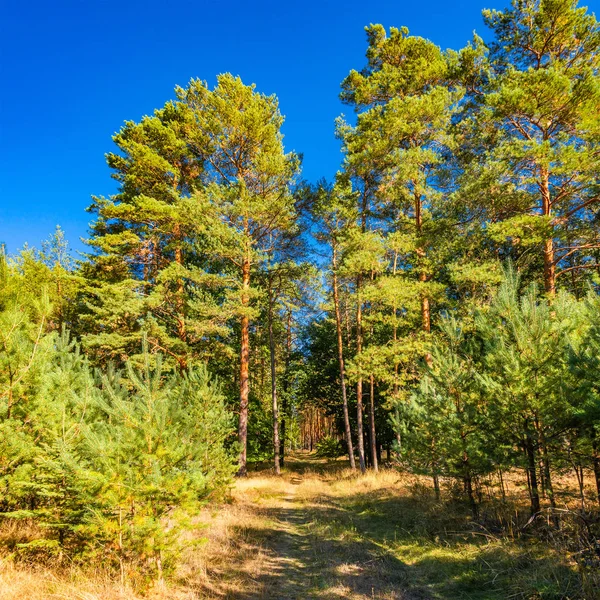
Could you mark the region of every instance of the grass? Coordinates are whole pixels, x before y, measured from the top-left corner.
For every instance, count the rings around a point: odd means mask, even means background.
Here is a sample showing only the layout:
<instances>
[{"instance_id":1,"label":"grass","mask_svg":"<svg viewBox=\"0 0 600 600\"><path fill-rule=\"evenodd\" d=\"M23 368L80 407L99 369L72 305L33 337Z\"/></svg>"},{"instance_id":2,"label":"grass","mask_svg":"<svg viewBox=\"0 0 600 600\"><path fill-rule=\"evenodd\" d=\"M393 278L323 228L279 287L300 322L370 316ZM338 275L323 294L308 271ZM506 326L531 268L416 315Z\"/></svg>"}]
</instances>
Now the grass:
<instances>
[{"instance_id":1,"label":"grass","mask_svg":"<svg viewBox=\"0 0 600 600\"><path fill-rule=\"evenodd\" d=\"M182 561L176 578L167 588L151 590L146 597L178 600L207 599L365 599L398 600L461 599L484 600L533 599L593 600L600 597L600 577L577 556L568 537L561 538L543 523L529 527L525 535L508 537L495 527L499 516L516 522L526 510L520 487L512 483L509 499L501 506L488 501L478 522L473 521L467 509L460 502L437 503L421 479L388 470L361 476L346 469L343 462L327 462L308 455L291 459L280 479L265 471L252 472L248 478L237 481L229 503L217 509L208 509L196 518L205 525L205 543L192 547ZM133 590L120 588L107 574L74 568L60 573L5 561L0 563L0 600L32 599L133 600L142 597ZM452 498L451 489L443 497Z\"/></svg>"}]
</instances>

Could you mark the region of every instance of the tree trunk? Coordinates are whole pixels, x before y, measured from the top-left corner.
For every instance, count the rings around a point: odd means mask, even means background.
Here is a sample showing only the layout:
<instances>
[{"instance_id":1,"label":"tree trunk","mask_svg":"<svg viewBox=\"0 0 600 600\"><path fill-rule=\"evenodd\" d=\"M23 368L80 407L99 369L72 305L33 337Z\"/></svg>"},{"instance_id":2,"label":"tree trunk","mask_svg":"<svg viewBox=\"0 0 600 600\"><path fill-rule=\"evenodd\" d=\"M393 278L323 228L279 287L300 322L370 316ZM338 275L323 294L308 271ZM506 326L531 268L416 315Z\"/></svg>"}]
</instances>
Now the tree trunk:
<instances>
[{"instance_id":1,"label":"tree trunk","mask_svg":"<svg viewBox=\"0 0 600 600\"><path fill-rule=\"evenodd\" d=\"M436 501L439 502L441 497L440 490L439 478L437 457L436 444L435 438L431 442L431 461L432 475L434 486L434 490Z\"/></svg>"},{"instance_id":2,"label":"tree trunk","mask_svg":"<svg viewBox=\"0 0 600 600\"><path fill-rule=\"evenodd\" d=\"M503 502L506 501L506 494L504 482L503 477L503 473L501 469L499 469L498 472L499 476L499 480L501 491L502 498Z\"/></svg>"},{"instance_id":3,"label":"tree trunk","mask_svg":"<svg viewBox=\"0 0 600 600\"><path fill-rule=\"evenodd\" d=\"M531 503L531 511L533 515L540 511L540 501L536 469L536 455L531 430L527 418L525 421L525 435L524 444L527 461L527 465L528 479Z\"/></svg>"},{"instance_id":4,"label":"tree trunk","mask_svg":"<svg viewBox=\"0 0 600 600\"><path fill-rule=\"evenodd\" d=\"M400 428L400 412L398 406L395 406L394 411L396 422L398 425L395 434L397 445L397 450L396 454L398 459L402 458L401 457L402 449L402 438Z\"/></svg>"},{"instance_id":5,"label":"tree trunk","mask_svg":"<svg viewBox=\"0 0 600 600\"><path fill-rule=\"evenodd\" d=\"M596 484L597 499L600 506L600 457L599 446L597 438L594 429L592 429L592 448L593 454L592 458L593 462L593 467Z\"/></svg>"},{"instance_id":6,"label":"tree trunk","mask_svg":"<svg viewBox=\"0 0 600 600\"><path fill-rule=\"evenodd\" d=\"M402 448L402 440L400 428L400 413L398 405L399 400L398 397L399 388L398 383L399 365L396 361L394 365L394 377L393 390L395 405L394 410L397 426L395 433L397 444L397 458L400 460ZM396 348L398 339L397 330L397 325L395 320L397 316L397 307L394 301L393 308L394 323L393 328L393 336L394 348ZM395 278L397 271L397 267L398 253L394 251L393 270L393 275ZM388 455L388 461L390 458Z\"/></svg>"},{"instance_id":7,"label":"tree trunk","mask_svg":"<svg viewBox=\"0 0 600 600\"><path fill-rule=\"evenodd\" d=\"M432 476L433 480L434 488L434 492L436 501L439 502L441 497L440 488L439 478L439 474L438 473L434 471Z\"/></svg>"},{"instance_id":8,"label":"tree trunk","mask_svg":"<svg viewBox=\"0 0 600 600\"><path fill-rule=\"evenodd\" d=\"M470 470L469 459L466 450L463 450L462 463L463 461L463 475L464 489L467 496L472 513L474 518L478 518L478 509L474 494L473 487L473 481L472 474Z\"/></svg>"},{"instance_id":9,"label":"tree trunk","mask_svg":"<svg viewBox=\"0 0 600 600\"><path fill-rule=\"evenodd\" d=\"M370 455L371 458L370 465L376 473L378 469L377 440L376 435L375 410L375 382L373 373L371 373L369 379L370 379L369 400L369 433ZM374 272L371 270L371 284L374 280ZM373 328L371 325L370 332L371 340L373 337Z\"/></svg>"},{"instance_id":10,"label":"tree trunk","mask_svg":"<svg viewBox=\"0 0 600 600\"><path fill-rule=\"evenodd\" d=\"M474 496L473 487L473 482L471 473L468 467L464 476L464 483L465 491L467 495L470 507L474 518L476 519L478 516L478 510L476 501Z\"/></svg>"},{"instance_id":11,"label":"tree trunk","mask_svg":"<svg viewBox=\"0 0 600 600\"><path fill-rule=\"evenodd\" d=\"M363 403L362 399L363 393L363 379L359 377L356 388L357 390L357 435L359 459L360 469L363 474L366 470L365 456L364 447L363 418ZM357 356L360 356L362 349L362 303L360 299L361 276L357 276L357 323L356 346Z\"/></svg>"},{"instance_id":12,"label":"tree trunk","mask_svg":"<svg viewBox=\"0 0 600 600\"><path fill-rule=\"evenodd\" d=\"M280 460L279 417L277 395L276 368L275 345L273 326L273 305L274 303L271 278L269 275L268 319L269 341L271 382L272 407L273 417L273 438L274 460L274 467L276 476L280 474Z\"/></svg>"},{"instance_id":13,"label":"tree trunk","mask_svg":"<svg viewBox=\"0 0 600 600\"><path fill-rule=\"evenodd\" d=\"M285 394L282 401L280 420L279 460L281 468L284 466L285 458L286 422L287 400Z\"/></svg>"},{"instance_id":14,"label":"tree trunk","mask_svg":"<svg viewBox=\"0 0 600 600\"><path fill-rule=\"evenodd\" d=\"M338 360L340 375L340 379L343 407L343 413L345 433L347 448L351 469L355 470L356 467L352 442L348 406L343 353L343 343L341 317L340 313L338 283L337 276L337 253L335 248L333 248L333 256L332 260L333 274L333 290L337 340L338 352Z\"/></svg>"},{"instance_id":15,"label":"tree trunk","mask_svg":"<svg viewBox=\"0 0 600 600\"><path fill-rule=\"evenodd\" d=\"M543 477L545 489L552 508L556 509L556 502L554 494L551 476L550 465L546 441L542 427L536 418L535 424L538 432L539 443L542 453Z\"/></svg>"},{"instance_id":16,"label":"tree trunk","mask_svg":"<svg viewBox=\"0 0 600 600\"><path fill-rule=\"evenodd\" d=\"M465 431L461 429L460 433L462 449L462 465L464 487L474 519L478 517L478 510L473 491L473 483L472 474L470 469L469 456L467 450L467 435ZM459 400L456 400L457 412L462 416L461 405Z\"/></svg>"},{"instance_id":17,"label":"tree trunk","mask_svg":"<svg viewBox=\"0 0 600 600\"><path fill-rule=\"evenodd\" d=\"M247 439L248 417L249 389L249 318L246 310L249 304L250 270L250 260L247 253L243 260L242 269L242 292L241 301L243 313L241 319L241 338L240 361L240 404L239 427L239 436L240 450L238 476L245 476L247 473Z\"/></svg>"},{"instance_id":18,"label":"tree trunk","mask_svg":"<svg viewBox=\"0 0 600 600\"><path fill-rule=\"evenodd\" d=\"M423 289L421 300L421 307L422 327L423 331L429 333L431 329L430 302ZM422 230L422 200L415 184L415 219L417 234L420 237ZM418 277L419 281L423 283L427 283L428 277L421 263ZM425 257L425 252L422 247L417 247L416 252L419 264L422 262Z\"/></svg>"},{"instance_id":19,"label":"tree trunk","mask_svg":"<svg viewBox=\"0 0 600 600\"><path fill-rule=\"evenodd\" d=\"M185 300L185 292L183 279L179 277L177 281L176 308L177 314L176 318L177 324L177 337L185 344L187 336L184 310ZM176 264L183 267L183 255L181 247L181 232L180 227L177 223L174 228L174 235L176 240L175 257ZM180 370L184 372L187 368L187 358L184 353L177 358Z\"/></svg>"},{"instance_id":20,"label":"tree trunk","mask_svg":"<svg viewBox=\"0 0 600 600\"><path fill-rule=\"evenodd\" d=\"M544 261L544 278L545 290L550 296L554 296L556 292L555 280L556 276L555 271L555 263L553 241L552 237L545 240L543 253ZM540 178L539 185L542 198L542 212L544 216L551 217L551 201L549 183L549 175L547 167L540 167Z\"/></svg>"},{"instance_id":21,"label":"tree trunk","mask_svg":"<svg viewBox=\"0 0 600 600\"><path fill-rule=\"evenodd\" d=\"M284 389L284 395L282 401L282 410L280 428L280 465L284 466L285 454L286 429L287 413L287 406L289 390L289 373L291 361L292 338L291 335L291 321L292 315L291 310L288 310L287 319L286 353L285 366Z\"/></svg>"},{"instance_id":22,"label":"tree trunk","mask_svg":"<svg viewBox=\"0 0 600 600\"><path fill-rule=\"evenodd\" d=\"M580 499L581 509L583 513L585 510L585 489L584 472L582 464L576 464L572 459L572 466L576 476L578 484Z\"/></svg>"},{"instance_id":23,"label":"tree trunk","mask_svg":"<svg viewBox=\"0 0 600 600\"><path fill-rule=\"evenodd\" d=\"M424 296L421 300L422 325L423 331L429 333L431 330L430 303L428 298ZM427 282L427 277L425 273L420 273L419 278L420 282Z\"/></svg>"},{"instance_id":24,"label":"tree trunk","mask_svg":"<svg viewBox=\"0 0 600 600\"><path fill-rule=\"evenodd\" d=\"M375 410L374 383L374 377L371 373L370 378L370 390L369 413L370 440L371 460L371 465L376 473L378 470L377 442L376 437Z\"/></svg>"}]
</instances>

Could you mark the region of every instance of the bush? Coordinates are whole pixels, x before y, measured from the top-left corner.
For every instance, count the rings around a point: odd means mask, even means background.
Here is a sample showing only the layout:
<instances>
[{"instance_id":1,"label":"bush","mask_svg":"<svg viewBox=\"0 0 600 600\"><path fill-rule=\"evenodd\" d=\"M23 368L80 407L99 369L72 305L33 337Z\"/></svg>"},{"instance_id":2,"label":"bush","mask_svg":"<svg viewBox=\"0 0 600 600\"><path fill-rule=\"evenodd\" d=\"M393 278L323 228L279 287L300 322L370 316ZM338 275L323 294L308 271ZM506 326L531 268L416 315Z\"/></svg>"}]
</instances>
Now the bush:
<instances>
[{"instance_id":1,"label":"bush","mask_svg":"<svg viewBox=\"0 0 600 600\"><path fill-rule=\"evenodd\" d=\"M0 460L0 504L5 523L36 523L38 535L12 545L13 556L41 560L59 557L70 560L97 558L121 571L122 578L132 572L146 580L161 580L181 550L181 530L191 528L190 519L207 500L225 494L235 471L234 458L225 441L233 434L233 417L227 412L221 390L202 365L183 375L164 372L161 357L151 356L144 348L142 369L128 365L124 373L111 372L95 375L78 349L66 336L53 336L46 352L36 354L36 363L23 379L22 390L28 401L15 400L13 414L0 424L0 445L5 458Z\"/></svg>"},{"instance_id":2,"label":"bush","mask_svg":"<svg viewBox=\"0 0 600 600\"><path fill-rule=\"evenodd\" d=\"M323 458L337 458L343 455L344 451L341 440L337 440L331 436L326 436L319 441L316 446L316 455Z\"/></svg>"},{"instance_id":3,"label":"bush","mask_svg":"<svg viewBox=\"0 0 600 600\"><path fill-rule=\"evenodd\" d=\"M235 468L233 458L225 448L225 442L233 428L232 417L227 413L219 387L212 382L205 367L200 367L184 375L163 376L160 359L154 370L146 353L146 364L139 373L129 366L123 384L115 378L103 377L103 391L98 400L100 418L89 427L86 436L86 449L90 468L103 474L99 495L100 506L85 526L93 535L98 549L115 548L111 558L120 565L145 557L149 573L160 580L164 571L172 566L180 548L180 532L190 527L189 517L197 512L201 503L216 495L222 495L231 481Z\"/></svg>"}]
</instances>

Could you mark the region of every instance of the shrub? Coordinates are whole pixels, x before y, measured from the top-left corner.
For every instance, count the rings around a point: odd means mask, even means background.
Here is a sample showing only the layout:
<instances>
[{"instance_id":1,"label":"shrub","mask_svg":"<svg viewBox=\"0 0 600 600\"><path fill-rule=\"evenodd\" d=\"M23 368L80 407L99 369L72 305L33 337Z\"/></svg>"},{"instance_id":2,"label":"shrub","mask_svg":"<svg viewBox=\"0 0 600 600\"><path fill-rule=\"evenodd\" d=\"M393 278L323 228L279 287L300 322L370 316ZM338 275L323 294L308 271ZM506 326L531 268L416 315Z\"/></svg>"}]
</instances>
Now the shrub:
<instances>
[{"instance_id":1,"label":"shrub","mask_svg":"<svg viewBox=\"0 0 600 600\"><path fill-rule=\"evenodd\" d=\"M219 385L212 381L204 365L181 375L164 371L160 357L150 356L144 347L141 370L128 364L125 373L94 374L74 343L65 335L53 338L48 350L38 355L22 385L27 401L16 403L12 415L0 425L0 445L6 458L0 461L0 501L5 522L36 523L38 535L12 544L13 557L41 560L102 558L103 563L120 569L122 579L134 573L146 580L161 580L172 566L181 548L182 530L191 528L190 518L204 501L225 494L234 473L233 445L225 443L233 431L232 417L227 411Z\"/></svg>"},{"instance_id":2,"label":"shrub","mask_svg":"<svg viewBox=\"0 0 600 600\"><path fill-rule=\"evenodd\" d=\"M326 436L317 443L316 452L317 456L324 458L337 458L343 455L344 451L341 440L338 440L331 436Z\"/></svg>"}]
</instances>

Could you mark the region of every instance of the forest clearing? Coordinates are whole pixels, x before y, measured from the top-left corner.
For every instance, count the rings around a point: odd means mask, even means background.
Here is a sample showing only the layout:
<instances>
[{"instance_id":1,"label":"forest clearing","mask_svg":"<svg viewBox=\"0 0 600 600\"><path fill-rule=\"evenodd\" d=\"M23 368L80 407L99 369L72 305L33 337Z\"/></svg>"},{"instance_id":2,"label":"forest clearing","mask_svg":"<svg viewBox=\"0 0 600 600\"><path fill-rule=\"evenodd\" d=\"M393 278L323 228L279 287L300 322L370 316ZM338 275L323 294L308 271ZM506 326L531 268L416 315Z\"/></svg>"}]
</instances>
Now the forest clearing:
<instances>
[{"instance_id":1,"label":"forest clearing","mask_svg":"<svg viewBox=\"0 0 600 600\"><path fill-rule=\"evenodd\" d=\"M227 505L202 511L198 518L204 525L199 535L206 541L187 550L172 580L164 587L154 588L141 595L115 584L109 573L69 567L62 572L0 563L0 600L136 600L142 598L184 600L304 600L370 600L450 600L461 598L476 600L501 600L511 598L582 598L593 600L600 590L600 562L588 540L576 540L577 524L570 523L576 512L560 514L568 533L563 538L550 535L551 530L535 524L529 536L526 526L528 514L522 490L509 478L507 498L493 501L490 493L499 494L498 489L489 489L484 518L476 522L457 500L438 503L425 480L390 468L360 476L348 469L347 461L320 459L310 452L292 455L280 478L263 468L236 482ZM560 504L577 508L576 485L571 478L561 481ZM512 535L499 531L498 515L513 521Z\"/></svg>"}]
</instances>

